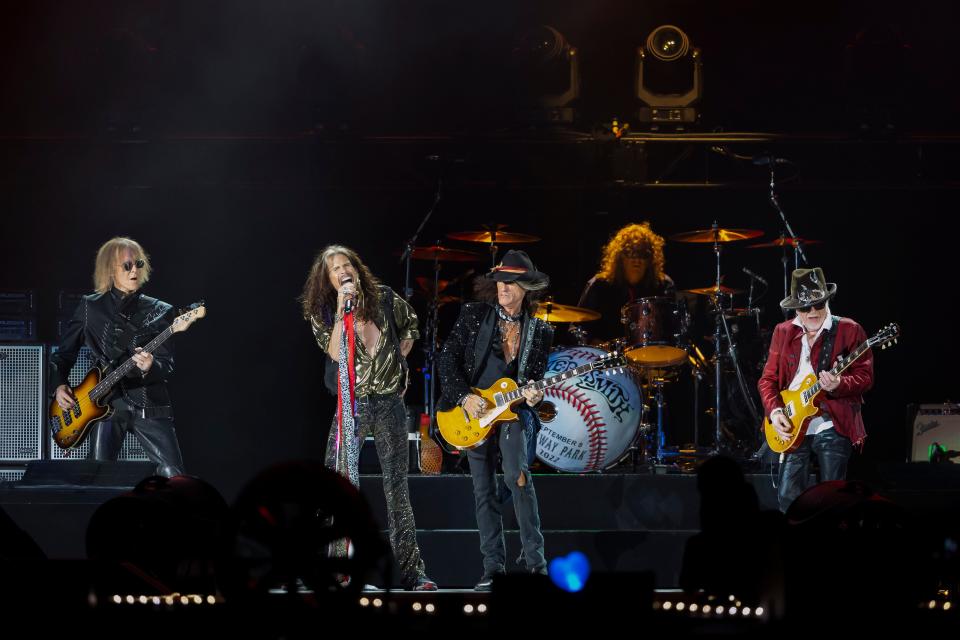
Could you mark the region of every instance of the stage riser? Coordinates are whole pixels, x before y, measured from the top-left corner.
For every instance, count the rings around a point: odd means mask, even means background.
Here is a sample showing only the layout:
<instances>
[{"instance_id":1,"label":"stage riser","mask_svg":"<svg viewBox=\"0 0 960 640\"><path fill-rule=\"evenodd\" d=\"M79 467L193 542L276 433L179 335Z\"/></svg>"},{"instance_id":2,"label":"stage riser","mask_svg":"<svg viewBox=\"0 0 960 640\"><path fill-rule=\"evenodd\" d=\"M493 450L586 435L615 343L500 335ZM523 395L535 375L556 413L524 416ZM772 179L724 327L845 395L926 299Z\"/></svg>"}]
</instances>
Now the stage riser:
<instances>
[{"instance_id":1,"label":"stage riser","mask_svg":"<svg viewBox=\"0 0 960 640\"><path fill-rule=\"evenodd\" d=\"M699 529L699 496L694 475L561 475L551 474L534 476L543 528L555 530L633 530L666 531ZM409 480L411 500L417 525L419 529L476 529L472 484L469 476L411 476ZM361 476L361 489L382 527L386 522L386 509L381 477L377 476ZM768 475L752 475L747 477L756 491L763 509L777 509L776 494ZM502 508L506 528L516 528L516 520L511 500Z\"/></svg>"},{"instance_id":2,"label":"stage riser","mask_svg":"<svg viewBox=\"0 0 960 640\"><path fill-rule=\"evenodd\" d=\"M685 542L696 531L670 532L630 531L556 531L544 530L545 554L548 559L566 555L573 551L580 551L587 556L593 571L655 571L657 588L672 588L677 586ZM429 575L443 587L470 587L479 580L483 572L482 557L479 550L479 537L477 531L429 531L419 530L418 537L422 556ZM524 567L516 563L521 547L518 531L506 531L507 571L522 571Z\"/></svg>"}]
</instances>

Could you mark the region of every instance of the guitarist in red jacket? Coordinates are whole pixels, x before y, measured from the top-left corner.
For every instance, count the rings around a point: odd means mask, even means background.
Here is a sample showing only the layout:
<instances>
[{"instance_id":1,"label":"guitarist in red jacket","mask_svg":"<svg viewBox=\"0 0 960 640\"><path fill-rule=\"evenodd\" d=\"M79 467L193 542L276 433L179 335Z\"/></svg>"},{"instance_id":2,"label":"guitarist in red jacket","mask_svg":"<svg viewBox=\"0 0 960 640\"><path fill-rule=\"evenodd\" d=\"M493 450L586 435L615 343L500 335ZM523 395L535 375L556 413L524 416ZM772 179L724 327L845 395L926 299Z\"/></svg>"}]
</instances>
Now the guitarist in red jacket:
<instances>
[{"instance_id":1,"label":"guitarist in red jacket","mask_svg":"<svg viewBox=\"0 0 960 640\"><path fill-rule=\"evenodd\" d=\"M873 355L868 352L854 362L840 375L834 376L829 371L838 357L848 354L866 340L866 334L858 322L831 314L829 300L836 294L837 284L827 282L821 268L793 271L790 296L781 301L780 308L797 311L795 318L778 324L773 333L768 358L758 388L769 420L781 437L789 437L796 427L784 413L780 391L798 389L805 376L815 372L824 390L817 402L822 412L810 420L799 448L782 456L779 506L785 512L794 499L806 489L811 456L816 455L820 469L820 481L845 479L848 460L854 446L861 447L866 435L861 413L862 395L873 385Z\"/></svg>"}]
</instances>

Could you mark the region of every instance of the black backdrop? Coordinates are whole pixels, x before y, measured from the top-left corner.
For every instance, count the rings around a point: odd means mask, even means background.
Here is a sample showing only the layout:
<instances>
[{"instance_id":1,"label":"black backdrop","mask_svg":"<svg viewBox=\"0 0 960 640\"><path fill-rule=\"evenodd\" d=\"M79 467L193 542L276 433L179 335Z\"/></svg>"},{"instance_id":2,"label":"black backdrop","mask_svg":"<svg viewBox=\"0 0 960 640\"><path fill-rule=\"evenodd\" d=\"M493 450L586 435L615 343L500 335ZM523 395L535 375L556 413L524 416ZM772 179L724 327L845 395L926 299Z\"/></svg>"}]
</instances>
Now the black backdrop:
<instances>
[{"instance_id":1,"label":"black backdrop","mask_svg":"<svg viewBox=\"0 0 960 640\"><path fill-rule=\"evenodd\" d=\"M210 315L177 340L177 374L172 384L181 444L189 471L212 481L229 499L254 472L275 460L320 455L334 404L322 389L320 353L295 301L316 251L332 241L355 247L382 279L400 291L403 273L395 255L433 201L436 168L417 165L410 179L410 154L398 153L361 181L337 180L335 164L315 162L301 133L306 123L298 93L296 45L306 39L305 15L326 27L332 14L365 26L377 53L392 46L399 61L381 73L378 91L396 89L395 100L374 113L378 131L452 131L461 125L449 113L469 111L470 86L449 58L475 70L484 28L500 36L527 18L554 23L585 51L592 41L597 57L633 47L653 25L666 21L682 24L709 55L711 126L799 131L813 128L847 131L851 124L822 105L810 112L811 55L819 64L864 17L857 7L773 11L763 3L734 2L708 11L692 3L653 3L646 12L625 2L596 3L588 12L575 3L536 6L522 13L497 4L458 11L437 3L417 3L409 15L381 4L295 3L274 10L271 3L163 3L100 4L95 16L42 3L14 12L4 53L8 101L4 106L0 290L34 288L40 296L41 340L54 341L57 291L89 289L94 251L111 235L130 235L146 245L156 269L146 292L182 306L201 298L208 302ZM876 387L867 398L868 445L859 466L904 459L906 404L957 399L955 365L959 353L949 332L956 286L957 182L903 171L892 180L824 176L785 185L780 198L798 234L826 241L809 247L810 258L840 285L834 311L857 318L870 334L891 320L901 323L904 336L898 349L877 355ZM481 168L459 163L447 176L447 192L419 244L496 219L544 239L525 248L553 278L556 300L572 304L598 263L600 246L625 222L649 220L661 235L720 225L762 229L770 240L779 233L779 219L768 203L763 169L740 171L736 188L692 186L665 188L607 183L566 187L474 178L491 173L489 162ZM83 56L111 29L126 23L162 46L147 108L133 111L145 123L143 133L106 131L96 82L105 81L103 56ZM952 130L957 91L944 77L954 63L934 55L946 42L947 9L933 16L884 4L886 14L909 34L926 29L927 38L913 48L933 61L918 82L939 102L928 119L900 119L898 129ZM748 266L772 282L764 303L766 323L775 321L782 279L778 252L730 247L723 258L727 285L746 285L739 267ZM681 288L708 286L713 278L713 255L707 245L667 244L667 269ZM291 158L324 173L325 180L284 179L275 168ZM595 88L610 77L599 72L584 111L611 115L601 103L623 97ZM807 57L793 45L823 42ZM444 277L462 274L462 266L444 267ZM420 263L414 275L430 276L429 264ZM426 87L440 95L435 101L417 93ZM456 86L424 83L460 77ZM237 171L235 149L243 150L243 171ZM817 170L809 156L799 175ZM196 159L186 170L175 158Z\"/></svg>"}]
</instances>

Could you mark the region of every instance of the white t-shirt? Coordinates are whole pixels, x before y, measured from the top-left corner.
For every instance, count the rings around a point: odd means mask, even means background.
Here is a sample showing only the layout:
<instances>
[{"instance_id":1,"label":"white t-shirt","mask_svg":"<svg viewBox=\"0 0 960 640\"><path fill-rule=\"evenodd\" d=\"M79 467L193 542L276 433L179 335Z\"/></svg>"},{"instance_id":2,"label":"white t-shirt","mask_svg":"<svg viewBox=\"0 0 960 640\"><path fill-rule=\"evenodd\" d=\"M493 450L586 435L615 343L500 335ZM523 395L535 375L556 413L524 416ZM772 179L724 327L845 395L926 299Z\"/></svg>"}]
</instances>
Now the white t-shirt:
<instances>
[{"instance_id":1,"label":"white t-shirt","mask_svg":"<svg viewBox=\"0 0 960 640\"><path fill-rule=\"evenodd\" d=\"M807 375L815 373L811 360L811 346L806 336L805 330L799 318L795 316L793 323L805 331L799 337L802 344L799 367L793 379L788 387L789 390L795 391L799 389L803 380ZM829 429L833 428L833 422L828 413L824 412L812 418L808 424L806 435L814 435ZM831 329L834 320L832 314L828 315L814 338L814 343L820 339L823 332Z\"/></svg>"}]
</instances>

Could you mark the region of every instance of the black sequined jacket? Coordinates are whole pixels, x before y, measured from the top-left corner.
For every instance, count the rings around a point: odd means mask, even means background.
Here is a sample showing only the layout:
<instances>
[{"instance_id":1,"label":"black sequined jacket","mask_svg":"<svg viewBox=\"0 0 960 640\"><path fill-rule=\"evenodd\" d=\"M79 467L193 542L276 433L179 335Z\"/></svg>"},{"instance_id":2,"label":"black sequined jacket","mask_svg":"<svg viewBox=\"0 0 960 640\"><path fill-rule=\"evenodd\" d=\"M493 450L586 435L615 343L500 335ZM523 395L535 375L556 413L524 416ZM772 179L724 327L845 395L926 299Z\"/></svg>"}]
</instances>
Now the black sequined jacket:
<instances>
[{"instance_id":1,"label":"black sequined jacket","mask_svg":"<svg viewBox=\"0 0 960 640\"><path fill-rule=\"evenodd\" d=\"M81 347L89 347L97 364L109 370L121 364L133 354L135 347L145 345L171 324L174 318L174 309L170 304L137 292L124 297L115 288L110 291L83 296L64 333L58 349L49 359L49 388L51 395L59 385L66 384ZM145 376L135 367L116 385L110 399L122 398L137 414L150 418L172 417L172 407L166 383L174 369L173 341L168 339L153 352L154 362Z\"/></svg>"},{"instance_id":2,"label":"black sequined jacket","mask_svg":"<svg viewBox=\"0 0 960 640\"><path fill-rule=\"evenodd\" d=\"M456 406L463 396L469 393L481 374L484 360L492 345L497 317L495 307L487 303L467 303L462 307L460 315L444 344L438 359L438 371L441 388L441 397L437 408L441 410L448 410ZM518 384L538 380L544 376L553 339L553 327L541 320L524 315L518 359Z\"/></svg>"}]
</instances>

